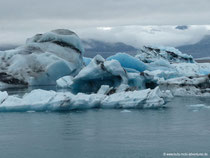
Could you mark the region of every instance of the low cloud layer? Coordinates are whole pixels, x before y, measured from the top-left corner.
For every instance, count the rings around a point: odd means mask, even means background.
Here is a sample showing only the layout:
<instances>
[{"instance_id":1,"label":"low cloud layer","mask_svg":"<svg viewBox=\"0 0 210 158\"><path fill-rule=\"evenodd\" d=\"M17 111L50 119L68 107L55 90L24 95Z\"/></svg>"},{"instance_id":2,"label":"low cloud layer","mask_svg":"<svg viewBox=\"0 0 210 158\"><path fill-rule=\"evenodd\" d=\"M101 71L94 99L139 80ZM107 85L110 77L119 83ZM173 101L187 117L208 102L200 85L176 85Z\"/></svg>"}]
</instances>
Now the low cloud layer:
<instances>
[{"instance_id":1,"label":"low cloud layer","mask_svg":"<svg viewBox=\"0 0 210 158\"><path fill-rule=\"evenodd\" d=\"M131 26L109 27L100 27L96 29L93 28L78 30L78 35L79 33L80 37L88 39L89 38L105 41L110 42L123 42L131 45L136 47L140 47L143 45L159 45L178 46L186 44L192 44L197 42L201 39L206 35L210 33L209 32L208 26L200 26L195 25L187 27L189 28L184 30L176 29L176 26L140 26L134 25L136 26Z\"/></svg>"}]
</instances>

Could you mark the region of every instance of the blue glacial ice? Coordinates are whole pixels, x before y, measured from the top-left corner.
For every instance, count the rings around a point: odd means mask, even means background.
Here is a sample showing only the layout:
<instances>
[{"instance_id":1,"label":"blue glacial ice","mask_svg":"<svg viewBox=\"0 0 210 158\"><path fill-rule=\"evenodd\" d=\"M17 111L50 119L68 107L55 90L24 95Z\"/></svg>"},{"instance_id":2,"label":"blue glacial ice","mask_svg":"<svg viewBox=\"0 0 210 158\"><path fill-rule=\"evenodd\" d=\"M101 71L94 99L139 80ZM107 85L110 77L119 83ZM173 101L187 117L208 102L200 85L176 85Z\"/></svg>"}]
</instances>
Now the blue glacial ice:
<instances>
[{"instance_id":1,"label":"blue glacial ice","mask_svg":"<svg viewBox=\"0 0 210 158\"><path fill-rule=\"evenodd\" d=\"M116 60L120 63L122 67L126 68L131 71L133 70L131 69L133 69L139 72L142 72L147 69L147 65L146 67L145 63L142 62L136 58L132 56L125 53L118 53L115 55L111 56L106 59L107 60Z\"/></svg>"}]
</instances>

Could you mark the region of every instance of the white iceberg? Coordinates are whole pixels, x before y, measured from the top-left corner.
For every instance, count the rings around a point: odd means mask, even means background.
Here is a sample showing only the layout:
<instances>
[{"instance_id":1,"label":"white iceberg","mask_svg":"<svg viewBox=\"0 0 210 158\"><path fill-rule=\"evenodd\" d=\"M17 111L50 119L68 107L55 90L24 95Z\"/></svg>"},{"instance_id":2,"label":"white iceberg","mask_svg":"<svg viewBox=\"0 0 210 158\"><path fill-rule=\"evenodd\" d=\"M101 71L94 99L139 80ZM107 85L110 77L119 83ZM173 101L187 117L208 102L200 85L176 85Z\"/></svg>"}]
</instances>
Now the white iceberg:
<instances>
[{"instance_id":1,"label":"white iceberg","mask_svg":"<svg viewBox=\"0 0 210 158\"><path fill-rule=\"evenodd\" d=\"M12 96L8 95L7 92L0 92L0 112L24 111L59 111L66 110L64 111L79 109L102 108L143 108L158 108L163 107L166 102L166 92L161 91L158 87L153 90L149 89L137 91L121 92L110 95L98 94L89 94L79 93L75 95L70 92L61 92L49 91L37 89L30 92L26 94L22 97Z\"/></svg>"}]
</instances>

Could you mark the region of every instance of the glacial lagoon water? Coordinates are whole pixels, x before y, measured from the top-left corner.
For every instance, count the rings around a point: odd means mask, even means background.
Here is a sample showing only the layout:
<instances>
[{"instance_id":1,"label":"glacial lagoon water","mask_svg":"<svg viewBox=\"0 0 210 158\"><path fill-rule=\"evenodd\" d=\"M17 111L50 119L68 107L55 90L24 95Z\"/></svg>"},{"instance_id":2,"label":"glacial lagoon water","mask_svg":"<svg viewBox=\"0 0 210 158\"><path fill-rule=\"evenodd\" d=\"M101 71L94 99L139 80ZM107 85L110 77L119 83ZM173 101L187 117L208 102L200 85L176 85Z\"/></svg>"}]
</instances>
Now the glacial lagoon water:
<instances>
[{"instance_id":1,"label":"glacial lagoon water","mask_svg":"<svg viewBox=\"0 0 210 158\"><path fill-rule=\"evenodd\" d=\"M138 110L108 109L93 109L82 111L60 112L24 112L0 113L0 158L81 158L162 158L164 153L171 153L175 152L184 153L208 153L210 158L210 99L206 98L192 98L175 98L167 104L167 108L146 110L142 109Z\"/></svg>"}]
</instances>

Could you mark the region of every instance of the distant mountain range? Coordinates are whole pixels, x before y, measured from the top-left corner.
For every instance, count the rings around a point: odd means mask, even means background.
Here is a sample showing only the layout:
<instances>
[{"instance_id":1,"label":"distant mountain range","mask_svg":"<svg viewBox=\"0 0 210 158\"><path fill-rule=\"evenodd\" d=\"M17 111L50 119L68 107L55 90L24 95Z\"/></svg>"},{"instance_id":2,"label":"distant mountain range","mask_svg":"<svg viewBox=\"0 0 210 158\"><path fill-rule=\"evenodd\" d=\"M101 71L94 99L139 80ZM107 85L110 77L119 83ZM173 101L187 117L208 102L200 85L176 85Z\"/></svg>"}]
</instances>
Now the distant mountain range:
<instances>
[{"instance_id":1,"label":"distant mountain range","mask_svg":"<svg viewBox=\"0 0 210 158\"><path fill-rule=\"evenodd\" d=\"M111 55L116 54L118 52L124 52L128 53L132 55L135 55L138 49L132 46L121 42L113 43L101 41L90 39L88 40L82 40L83 45L85 49L85 56L89 57L93 57L97 54L99 54L106 58L107 57Z\"/></svg>"},{"instance_id":2,"label":"distant mountain range","mask_svg":"<svg viewBox=\"0 0 210 158\"><path fill-rule=\"evenodd\" d=\"M203 39L196 43L191 45L186 45L178 47L177 47L181 52L192 55L194 58L209 57L210 55L210 35L206 35Z\"/></svg>"},{"instance_id":3,"label":"distant mountain range","mask_svg":"<svg viewBox=\"0 0 210 158\"><path fill-rule=\"evenodd\" d=\"M8 50L13 49L19 46L17 45L11 45L7 44L5 45L0 45L0 51Z\"/></svg>"},{"instance_id":4,"label":"distant mountain range","mask_svg":"<svg viewBox=\"0 0 210 158\"><path fill-rule=\"evenodd\" d=\"M136 54L138 49L132 46L121 42L113 43L112 43L101 41L90 39L88 40L82 40L86 53L85 54L86 57L93 57L97 54L99 54L103 56L105 58L118 52L124 52L129 54L134 55ZM189 45L185 45L177 47L181 52L192 55L195 58L210 57L210 35L206 35L203 39L198 42L194 44ZM18 46L16 45L0 45L0 49L1 51L11 49L13 49ZM176 29L186 29L186 27L184 26L178 26L180 27Z\"/></svg>"},{"instance_id":5,"label":"distant mountain range","mask_svg":"<svg viewBox=\"0 0 210 158\"><path fill-rule=\"evenodd\" d=\"M118 52L124 52L134 55L136 54L138 49L132 46L128 45L124 43L110 43L101 41L93 40L84 40L82 41L86 51L86 56L91 57L95 56L96 54L100 54L104 57L107 57L114 54ZM210 35L206 35L203 39L198 42L194 44L189 45L185 45L177 47L181 52L192 55L195 58L210 57ZM186 26L181 26L177 29L187 29Z\"/></svg>"}]
</instances>

